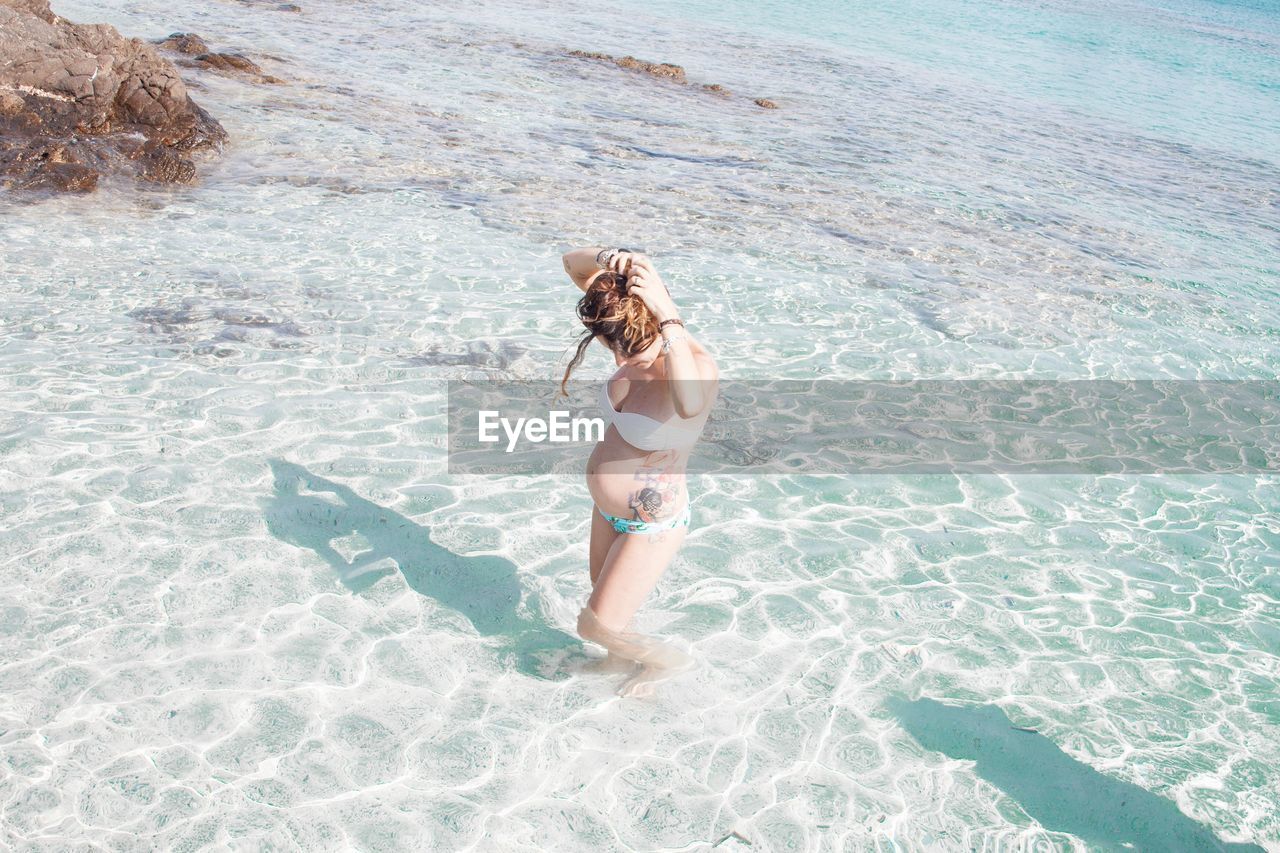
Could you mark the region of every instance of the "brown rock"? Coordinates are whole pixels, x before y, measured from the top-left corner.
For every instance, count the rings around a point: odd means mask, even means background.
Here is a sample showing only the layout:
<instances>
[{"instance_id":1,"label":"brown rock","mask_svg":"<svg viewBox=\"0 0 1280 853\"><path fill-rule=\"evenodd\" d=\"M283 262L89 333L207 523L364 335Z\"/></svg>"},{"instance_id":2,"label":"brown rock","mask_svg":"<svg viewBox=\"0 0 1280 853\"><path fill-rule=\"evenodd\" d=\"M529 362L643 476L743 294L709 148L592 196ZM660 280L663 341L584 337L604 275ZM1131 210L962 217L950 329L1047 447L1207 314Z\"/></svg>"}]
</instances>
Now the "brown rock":
<instances>
[{"instance_id":1,"label":"brown rock","mask_svg":"<svg viewBox=\"0 0 1280 853\"><path fill-rule=\"evenodd\" d=\"M0 116L6 116L15 115L25 107L25 101L17 95L8 91L0 91Z\"/></svg>"},{"instance_id":2,"label":"brown rock","mask_svg":"<svg viewBox=\"0 0 1280 853\"><path fill-rule=\"evenodd\" d=\"M139 173L144 179L161 183L192 183L195 178L195 169L193 163L173 150L158 143L149 141L142 146L141 152L143 156L139 158Z\"/></svg>"},{"instance_id":3,"label":"brown rock","mask_svg":"<svg viewBox=\"0 0 1280 853\"><path fill-rule=\"evenodd\" d=\"M145 181L193 182L196 169L188 154L195 151L220 148L228 137L220 124L191 100L176 68L148 43L123 37L109 25L76 25L52 13L46 0L0 0L0 163L0 188L84 191L94 189L100 174L128 169Z\"/></svg>"},{"instance_id":4,"label":"brown rock","mask_svg":"<svg viewBox=\"0 0 1280 853\"><path fill-rule=\"evenodd\" d=\"M680 83L687 83L684 70L681 66L664 63L652 63L629 56L615 58L605 53L576 50L570 50L569 55L581 58L609 62L626 69L640 71L655 76L670 79Z\"/></svg>"},{"instance_id":5,"label":"brown rock","mask_svg":"<svg viewBox=\"0 0 1280 853\"><path fill-rule=\"evenodd\" d=\"M257 64L240 54L226 53L202 53L194 58L195 62L217 70L231 72L239 72L260 75L263 71Z\"/></svg>"},{"instance_id":6,"label":"brown rock","mask_svg":"<svg viewBox=\"0 0 1280 853\"><path fill-rule=\"evenodd\" d=\"M637 70L656 76L671 79L682 83L686 82L684 69L676 65L664 63L652 63L637 59L630 55L614 61L618 66L626 69Z\"/></svg>"},{"instance_id":7,"label":"brown rock","mask_svg":"<svg viewBox=\"0 0 1280 853\"><path fill-rule=\"evenodd\" d=\"M680 66L667 63L652 63L629 56L617 58L605 53L579 50L569 50L568 54L574 57L596 61L608 62L622 68L646 73L652 76L668 79L681 84L688 84L684 69ZM731 97L731 92L721 84L703 84L699 87L705 92L723 97ZM763 109L777 109L778 105L771 100L764 98L756 98L752 102Z\"/></svg>"},{"instance_id":8,"label":"brown rock","mask_svg":"<svg viewBox=\"0 0 1280 853\"><path fill-rule=\"evenodd\" d=\"M188 55L196 55L208 52L208 47L201 37L193 33L172 33L165 39L155 42L159 47Z\"/></svg>"},{"instance_id":9,"label":"brown rock","mask_svg":"<svg viewBox=\"0 0 1280 853\"><path fill-rule=\"evenodd\" d=\"M292 3L285 3L263 2L263 0L239 0L243 5L261 8L270 8L276 11L289 12L297 13L302 11L301 7Z\"/></svg>"},{"instance_id":10,"label":"brown rock","mask_svg":"<svg viewBox=\"0 0 1280 853\"><path fill-rule=\"evenodd\" d=\"M211 52L203 39L194 33L173 33L165 39L155 42L159 47L175 51L187 57L178 61L184 66L252 76L259 82L270 83L284 83L281 79L264 73L258 64L241 54L235 53Z\"/></svg>"},{"instance_id":11,"label":"brown rock","mask_svg":"<svg viewBox=\"0 0 1280 853\"><path fill-rule=\"evenodd\" d=\"M14 0L10 5L17 11L36 16L47 23L54 24L59 20L57 16L52 13L49 7L47 0Z\"/></svg>"},{"instance_id":12,"label":"brown rock","mask_svg":"<svg viewBox=\"0 0 1280 853\"><path fill-rule=\"evenodd\" d=\"M99 171L94 165L81 162L83 151L54 141L32 138L25 140L6 140L6 144L0 147L0 167L7 168L7 174L0 173L0 184L14 189L49 189L74 192L91 190L96 187Z\"/></svg>"}]
</instances>

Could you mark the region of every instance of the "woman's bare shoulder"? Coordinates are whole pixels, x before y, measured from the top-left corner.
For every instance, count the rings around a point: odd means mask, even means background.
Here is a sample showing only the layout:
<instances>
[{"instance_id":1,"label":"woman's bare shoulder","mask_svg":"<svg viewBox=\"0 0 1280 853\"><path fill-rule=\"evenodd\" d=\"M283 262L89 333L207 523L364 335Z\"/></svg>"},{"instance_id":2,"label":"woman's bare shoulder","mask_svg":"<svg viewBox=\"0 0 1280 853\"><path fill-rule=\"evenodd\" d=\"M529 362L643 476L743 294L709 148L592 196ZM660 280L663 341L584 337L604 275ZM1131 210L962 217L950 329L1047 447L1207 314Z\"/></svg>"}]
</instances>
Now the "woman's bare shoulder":
<instances>
[{"instance_id":1,"label":"woman's bare shoulder","mask_svg":"<svg viewBox=\"0 0 1280 853\"><path fill-rule=\"evenodd\" d=\"M693 354L696 364L698 365L700 377L704 380L717 380L719 375L717 363L709 350L695 340L693 350Z\"/></svg>"}]
</instances>

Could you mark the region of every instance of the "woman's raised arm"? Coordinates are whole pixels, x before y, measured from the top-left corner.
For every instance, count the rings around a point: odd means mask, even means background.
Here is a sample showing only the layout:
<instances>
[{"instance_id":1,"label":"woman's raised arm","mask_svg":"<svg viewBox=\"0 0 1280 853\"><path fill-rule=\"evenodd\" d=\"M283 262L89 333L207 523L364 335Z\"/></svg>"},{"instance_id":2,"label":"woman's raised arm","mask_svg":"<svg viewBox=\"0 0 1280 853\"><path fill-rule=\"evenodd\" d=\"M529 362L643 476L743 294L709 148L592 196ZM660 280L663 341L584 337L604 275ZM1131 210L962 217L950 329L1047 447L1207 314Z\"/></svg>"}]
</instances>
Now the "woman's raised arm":
<instances>
[{"instance_id":1,"label":"woman's raised arm","mask_svg":"<svg viewBox=\"0 0 1280 853\"><path fill-rule=\"evenodd\" d=\"M584 247L567 251L562 257L564 268L579 288L585 292L596 275L606 269L625 275L633 261L647 259L643 254L624 248Z\"/></svg>"},{"instance_id":2,"label":"woman's raised arm","mask_svg":"<svg viewBox=\"0 0 1280 853\"><path fill-rule=\"evenodd\" d=\"M564 268L579 289L586 291L591 281L603 268L597 263L597 257L605 249L597 246L573 249L567 252L562 256Z\"/></svg>"}]
</instances>

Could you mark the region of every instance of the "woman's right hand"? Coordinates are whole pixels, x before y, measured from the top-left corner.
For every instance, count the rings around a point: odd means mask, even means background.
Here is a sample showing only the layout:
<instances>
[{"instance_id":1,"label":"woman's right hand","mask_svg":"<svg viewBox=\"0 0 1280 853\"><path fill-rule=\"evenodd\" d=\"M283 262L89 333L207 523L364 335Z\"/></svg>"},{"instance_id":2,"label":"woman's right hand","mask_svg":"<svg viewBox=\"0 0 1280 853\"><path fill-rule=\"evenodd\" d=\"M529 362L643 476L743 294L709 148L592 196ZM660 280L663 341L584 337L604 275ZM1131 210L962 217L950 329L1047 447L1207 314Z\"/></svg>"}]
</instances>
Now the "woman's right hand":
<instances>
[{"instance_id":1,"label":"woman's right hand","mask_svg":"<svg viewBox=\"0 0 1280 853\"><path fill-rule=\"evenodd\" d=\"M643 256L636 256L629 269L627 293L636 295L642 300L648 310L659 322L670 319L679 319L679 312L671 298L669 290L648 259Z\"/></svg>"},{"instance_id":2,"label":"woman's right hand","mask_svg":"<svg viewBox=\"0 0 1280 853\"><path fill-rule=\"evenodd\" d=\"M651 262L647 256L641 253L624 251L619 251L614 253L607 263L605 269L614 272L625 275L629 274L631 266L639 261L651 264Z\"/></svg>"}]
</instances>

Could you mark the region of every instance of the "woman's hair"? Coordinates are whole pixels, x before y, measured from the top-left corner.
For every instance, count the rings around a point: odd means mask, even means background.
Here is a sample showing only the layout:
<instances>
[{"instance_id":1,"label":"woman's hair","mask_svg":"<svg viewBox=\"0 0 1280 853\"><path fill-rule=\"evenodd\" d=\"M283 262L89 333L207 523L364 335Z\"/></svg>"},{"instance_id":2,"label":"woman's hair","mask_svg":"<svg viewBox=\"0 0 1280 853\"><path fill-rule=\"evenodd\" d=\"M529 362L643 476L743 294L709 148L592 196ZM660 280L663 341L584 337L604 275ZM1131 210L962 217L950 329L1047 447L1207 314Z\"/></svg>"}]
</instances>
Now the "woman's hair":
<instances>
[{"instance_id":1,"label":"woman's hair","mask_svg":"<svg viewBox=\"0 0 1280 853\"><path fill-rule=\"evenodd\" d=\"M567 395L566 386L571 373L582 361L587 348L594 338L601 337L615 353L628 357L649 347L659 335L657 321L638 295L628 294L625 276L612 272L604 272L596 277L577 304L576 313L586 329L562 378L561 393Z\"/></svg>"}]
</instances>

